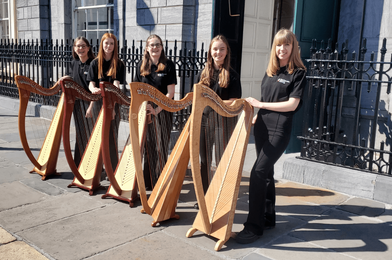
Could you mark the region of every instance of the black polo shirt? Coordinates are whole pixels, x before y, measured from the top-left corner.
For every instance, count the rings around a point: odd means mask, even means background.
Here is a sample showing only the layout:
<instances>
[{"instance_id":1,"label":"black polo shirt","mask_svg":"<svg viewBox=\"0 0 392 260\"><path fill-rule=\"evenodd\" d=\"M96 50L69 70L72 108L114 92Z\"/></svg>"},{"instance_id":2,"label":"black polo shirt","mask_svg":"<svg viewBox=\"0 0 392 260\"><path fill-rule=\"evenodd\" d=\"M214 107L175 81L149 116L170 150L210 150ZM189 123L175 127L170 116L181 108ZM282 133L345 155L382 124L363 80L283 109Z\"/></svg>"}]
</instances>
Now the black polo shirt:
<instances>
[{"instance_id":1,"label":"black polo shirt","mask_svg":"<svg viewBox=\"0 0 392 260\"><path fill-rule=\"evenodd\" d=\"M306 77L306 71L302 69L295 69L293 74L289 74L285 67L281 67L277 74L270 78L266 73L262 81L261 88L261 102L277 102L288 101L290 97L302 99L303 92L305 88L307 82ZM301 101L296 110L292 112L287 112L293 114L300 109L302 101Z\"/></svg>"},{"instance_id":2,"label":"black polo shirt","mask_svg":"<svg viewBox=\"0 0 392 260\"><path fill-rule=\"evenodd\" d=\"M157 68L157 66L153 64L151 66L151 70L150 74L145 77L141 76L140 74L140 70L142 62L142 60L138 63L135 76L133 80L135 82L141 82L146 83L156 88L162 93L165 95L169 92L168 91L167 86L172 84L176 85L177 81L174 63L170 60L167 60L164 71L156 72Z\"/></svg>"},{"instance_id":3,"label":"black polo shirt","mask_svg":"<svg viewBox=\"0 0 392 260\"><path fill-rule=\"evenodd\" d=\"M229 83L227 87L223 88L219 86L219 70L215 70L214 73L213 78L211 82L209 87L223 100L228 100L231 98L241 98L242 94L242 89L239 76L237 72L230 68L229 73ZM200 82L200 79L202 71L200 71L197 76L196 79L196 83Z\"/></svg>"},{"instance_id":4,"label":"black polo shirt","mask_svg":"<svg viewBox=\"0 0 392 260\"><path fill-rule=\"evenodd\" d=\"M100 88L99 87L99 82L107 81L108 82L112 83L116 80L117 80L121 83L119 84L124 84L124 63L120 60L118 60L118 64L115 78L111 76L107 76L107 73L110 67L111 61L112 60L108 61L104 60L103 65L103 78L99 78L98 75L98 59L96 58L91 62L89 72L88 70L87 80L89 81L93 81L96 83L96 87Z\"/></svg>"},{"instance_id":5,"label":"black polo shirt","mask_svg":"<svg viewBox=\"0 0 392 260\"><path fill-rule=\"evenodd\" d=\"M71 62L70 75L73 79L76 82L80 85L87 91L91 93L88 87L89 83L87 79L87 77L90 65L93 60L94 59L90 58L84 63L83 63L79 60L74 60Z\"/></svg>"}]
</instances>

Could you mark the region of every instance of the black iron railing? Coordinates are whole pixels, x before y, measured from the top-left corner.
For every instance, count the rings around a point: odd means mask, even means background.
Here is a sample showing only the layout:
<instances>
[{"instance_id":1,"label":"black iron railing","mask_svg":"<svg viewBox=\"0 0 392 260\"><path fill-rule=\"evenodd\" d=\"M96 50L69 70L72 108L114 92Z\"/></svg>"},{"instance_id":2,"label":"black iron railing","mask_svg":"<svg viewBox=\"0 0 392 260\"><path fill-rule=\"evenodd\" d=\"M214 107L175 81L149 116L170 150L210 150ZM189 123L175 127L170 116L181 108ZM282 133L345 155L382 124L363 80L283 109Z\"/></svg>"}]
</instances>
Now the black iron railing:
<instances>
[{"instance_id":1,"label":"black iron railing","mask_svg":"<svg viewBox=\"0 0 392 260\"><path fill-rule=\"evenodd\" d=\"M66 41L66 43L57 41L55 42L47 40L42 41L0 40L0 95L18 98L18 90L14 79L14 75L23 75L31 79L46 88L53 86L56 81L63 76L69 74L70 64L72 60L72 42ZM168 42L166 41L165 48L165 52L168 58L174 62L179 82L179 94L181 99L189 91L195 77L199 70L203 69L208 54L204 51L204 44L202 44L200 50L192 49L187 49L186 43L182 43L182 49L179 50L177 41L175 41L173 49L168 49ZM138 47L134 40L130 47L126 40L121 46L119 43L119 56L125 64L126 75L125 86L134 77L137 64L141 59L144 51L142 42L141 40ZM38 96L32 95L31 101L47 105L54 105L58 103L59 96L44 99ZM185 111L186 115L174 115L175 125L183 125L178 120L189 117L190 111ZM91 44L94 53L97 53L99 48L99 41L95 44ZM127 120L126 108L122 114L122 119ZM122 90L126 91L126 87Z\"/></svg>"},{"instance_id":2,"label":"black iron railing","mask_svg":"<svg viewBox=\"0 0 392 260\"><path fill-rule=\"evenodd\" d=\"M302 134L299 138L302 144L300 158L358 169L371 172L391 175L391 164L392 160L390 126L391 122L388 107L385 103L386 97L390 92L392 80L390 75L392 68L392 61L385 61L386 51L386 40L384 39L377 62L375 52L371 53L369 59L365 61L366 47L366 40L364 40L359 58L354 52L349 56L344 44L341 52L333 51L329 41L327 49L316 50L316 41L313 42L312 50L312 58L308 60L309 64L308 79L308 87L305 99L305 119Z\"/></svg>"}]
</instances>

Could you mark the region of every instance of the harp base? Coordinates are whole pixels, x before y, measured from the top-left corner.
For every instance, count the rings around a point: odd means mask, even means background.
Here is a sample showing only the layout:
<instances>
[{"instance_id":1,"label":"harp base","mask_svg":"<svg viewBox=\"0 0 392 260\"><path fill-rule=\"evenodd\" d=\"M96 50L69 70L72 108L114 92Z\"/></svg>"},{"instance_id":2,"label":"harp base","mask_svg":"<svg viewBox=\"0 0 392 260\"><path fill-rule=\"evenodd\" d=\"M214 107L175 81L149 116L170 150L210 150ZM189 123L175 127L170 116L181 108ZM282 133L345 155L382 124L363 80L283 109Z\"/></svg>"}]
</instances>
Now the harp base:
<instances>
[{"instance_id":1,"label":"harp base","mask_svg":"<svg viewBox=\"0 0 392 260\"><path fill-rule=\"evenodd\" d=\"M36 173L42 176L41 180L47 180L45 179L52 175L60 176L62 175L55 170L50 172L45 170L43 171L39 170L37 167L33 167L35 168L28 173Z\"/></svg>"},{"instance_id":2,"label":"harp base","mask_svg":"<svg viewBox=\"0 0 392 260\"><path fill-rule=\"evenodd\" d=\"M225 240L223 239L219 239L217 243L215 245L214 249L215 251L219 251L228 240L230 237L229 238ZM186 234L186 237L189 238L193 236L196 231L198 231L198 229L193 227L191 228L190 228ZM231 237L234 237L235 235L232 231Z\"/></svg>"},{"instance_id":3,"label":"harp base","mask_svg":"<svg viewBox=\"0 0 392 260\"><path fill-rule=\"evenodd\" d=\"M165 220L161 220L161 221L153 221L151 224L152 227L156 227L159 226L162 221L165 221ZM177 220L181 218L180 217L178 214L176 214L172 215L169 219L175 219ZM168 220L167 218L166 221L167 220Z\"/></svg>"},{"instance_id":4,"label":"harp base","mask_svg":"<svg viewBox=\"0 0 392 260\"><path fill-rule=\"evenodd\" d=\"M137 195L137 190L125 191L120 195L118 195L116 191L110 186L106 194L102 195L102 199L109 197L122 201L128 202L131 208L135 206L135 202L139 200L139 198Z\"/></svg>"},{"instance_id":5,"label":"harp base","mask_svg":"<svg viewBox=\"0 0 392 260\"><path fill-rule=\"evenodd\" d=\"M101 186L99 182L98 184L86 185L82 184L75 178L73 182L67 186L69 188L75 186L84 190L90 191L89 192L90 197L92 195L93 195L96 190L100 188L103 188L103 186Z\"/></svg>"}]
</instances>

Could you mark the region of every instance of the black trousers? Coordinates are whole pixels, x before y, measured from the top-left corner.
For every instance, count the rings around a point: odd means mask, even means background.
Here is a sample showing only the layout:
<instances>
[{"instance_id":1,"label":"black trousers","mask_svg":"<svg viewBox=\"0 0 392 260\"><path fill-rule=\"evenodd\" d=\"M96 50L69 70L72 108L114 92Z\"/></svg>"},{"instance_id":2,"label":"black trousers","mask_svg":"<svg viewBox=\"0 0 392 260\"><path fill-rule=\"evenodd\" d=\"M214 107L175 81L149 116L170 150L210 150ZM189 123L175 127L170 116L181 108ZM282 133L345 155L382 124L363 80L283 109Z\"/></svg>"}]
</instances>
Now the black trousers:
<instances>
[{"instance_id":1,"label":"black trousers","mask_svg":"<svg viewBox=\"0 0 392 260\"><path fill-rule=\"evenodd\" d=\"M276 197L275 193L274 172L274 165L286 149L290 139L292 121L292 117L281 113L260 110L258 114L258 118L254 127L255 142L257 155L257 159L251 171L249 191L249 212L247 220L244 226L247 229L258 235L262 235L266 221L270 222L269 225L275 225L275 203Z\"/></svg>"}]
</instances>

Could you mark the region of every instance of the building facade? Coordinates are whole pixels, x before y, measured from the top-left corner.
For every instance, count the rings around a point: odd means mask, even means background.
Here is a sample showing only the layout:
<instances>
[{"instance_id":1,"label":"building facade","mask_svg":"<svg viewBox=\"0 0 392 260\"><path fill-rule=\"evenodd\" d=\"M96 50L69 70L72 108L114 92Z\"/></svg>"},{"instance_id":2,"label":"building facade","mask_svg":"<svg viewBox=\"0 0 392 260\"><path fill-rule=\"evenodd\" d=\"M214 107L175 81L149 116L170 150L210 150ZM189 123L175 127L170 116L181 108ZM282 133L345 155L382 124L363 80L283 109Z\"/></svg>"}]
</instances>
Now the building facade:
<instances>
[{"instance_id":1,"label":"building facade","mask_svg":"<svg viewBox=\"0 0 392 260\"><path fill-rule=\"evenodd\" d=\"M54 0L2 0L1 4L0 19L0 39L11 39L34 40L39 39L70 40L81 35L97 43L105 32L113 32L121 42L144 41L151 34L157 34L172 47L175 41L183 47L200 49L203 42L206 50L213 35L223 34L228 38L232 51L232 64L241 76L243 97L252 96L260 99L259 87L268 61L273 36L278 29L284 27L293 30L299 40L303 59L310 58L310 48L314 38L320 46L322 39L325 43L330 39L335 43L333 47L341 49L343 42L349 51L359 53L362 45L362 39L367 38L367 49L372 50L380 49L384 37L389 39L387 47L392 45L392 31L388 29L392 2L383 0L248 0L244 1L228 0L76 0L70 1ZM381 117L388 118L391 111L390 95L383 91L382 98L385 104L380 113ZM372 110L371 101L363 98L361 105L365 114ZM345 102L348 110L354 102ZM298 136L300 128L293 134ZM385 124L390 125L390 120Z\"/></svg>"}]
</instances>

